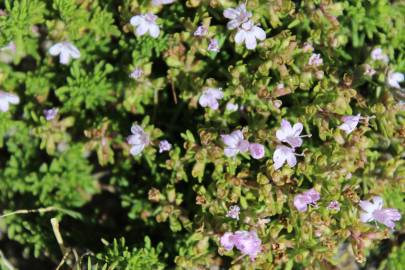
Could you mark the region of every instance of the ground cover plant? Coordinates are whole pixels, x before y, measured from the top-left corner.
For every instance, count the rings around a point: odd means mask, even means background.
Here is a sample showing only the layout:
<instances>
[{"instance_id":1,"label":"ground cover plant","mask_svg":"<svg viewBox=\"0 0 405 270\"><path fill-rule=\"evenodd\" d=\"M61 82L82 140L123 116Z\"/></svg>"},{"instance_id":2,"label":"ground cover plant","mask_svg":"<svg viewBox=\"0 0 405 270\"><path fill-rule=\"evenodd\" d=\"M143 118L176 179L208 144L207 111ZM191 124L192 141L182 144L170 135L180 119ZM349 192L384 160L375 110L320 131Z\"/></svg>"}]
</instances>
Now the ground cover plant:
<instances>
[{"instance_id":1,"label":"ground cover plant","mask_svg":"<svg viewBox=\"0 0 405 270\"><path fill-rule=\"evenodd\" d=\"M400 269L405 265L404 240L405 129L404 76L405 6L402 1L374 0L310 0L306 1L272 0L229 1L225 0L5 0L0 3L0 269L118 269Z\"/></svg>"}]
</instances>

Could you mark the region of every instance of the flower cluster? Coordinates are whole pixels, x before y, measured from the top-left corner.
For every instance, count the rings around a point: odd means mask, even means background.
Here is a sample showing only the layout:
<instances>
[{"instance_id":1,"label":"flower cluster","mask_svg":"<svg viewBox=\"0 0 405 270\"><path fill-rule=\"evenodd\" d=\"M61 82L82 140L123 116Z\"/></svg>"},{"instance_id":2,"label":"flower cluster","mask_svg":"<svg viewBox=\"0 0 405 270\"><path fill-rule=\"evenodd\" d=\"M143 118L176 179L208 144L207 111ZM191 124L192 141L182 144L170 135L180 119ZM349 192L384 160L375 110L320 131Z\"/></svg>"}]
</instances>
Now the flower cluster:
<instances>
[{"instance_id":1,"label":"flower cluster","mask_svg":"<svg viewBox=\"0 0 405 270\"><path fill-rule=\"evenodd\" d=\"M230 20L227 24L227 29L232 30L237 29L237 32L235 36L235 40L236 44L245 43L246 49L252 50L256 48L257 44L257 40L262 41L266 39L266 34L263 29L253 23L252 19L251 21L252 14L246 10L246 5L241 3L238 7L234 8L230 8L226 9L223 13L224 17Z\"/></svg>"},{"instance_id":2,"label":"flower cluster","mask_svg":"<svg viewBox=\"0 0 405 270\"><path fill-rule=\"evenodd\" d=\"M263 158L265 154L265 150L263 144L253 143L249 143L249 141L244 139L243 132L239 130L235 130L230 134L225 134L221 136L223 142L226 146L224 150L225 156L230 157L235 157L238 153L242 153L250 151L251 156L255 159L259 159Z\"/></svg>"},{"instance_id":3,"label":"flower cluster","mask_svg":"<svg viewBox=\"0 0 405 270\"><path fill-rule=\"evenodd\" d=\"M223 246L225 250L230 251L235 247L244 255L249 256L252 261L256 258L261 251L261 241L256 232L257 231L237 231L234 233L228 232L223 235L220 240L221 245Z\"/></svg>"},{"instance_id":4,"label":"flower cluster","mask_svg":"<svg viewBox=\"0 0 405 270\"><path fill-rule=\"evenodd\" d=\"M281 128L277 130L276 135L277 139L281 142L289 144L289 146L283 145L281 144L277 145L276 149L273 155L274 167L276 171L283 166L286 162L290 167L294 167L297 162L296 156L300 154L295 154L295 148L300 147L303 142L301 138L304 137L309 137L312 135L300 135L303 129L302 123L297 123L292 126L288 120L282 119L281 124Z\"/></svg>"}]
</instances>

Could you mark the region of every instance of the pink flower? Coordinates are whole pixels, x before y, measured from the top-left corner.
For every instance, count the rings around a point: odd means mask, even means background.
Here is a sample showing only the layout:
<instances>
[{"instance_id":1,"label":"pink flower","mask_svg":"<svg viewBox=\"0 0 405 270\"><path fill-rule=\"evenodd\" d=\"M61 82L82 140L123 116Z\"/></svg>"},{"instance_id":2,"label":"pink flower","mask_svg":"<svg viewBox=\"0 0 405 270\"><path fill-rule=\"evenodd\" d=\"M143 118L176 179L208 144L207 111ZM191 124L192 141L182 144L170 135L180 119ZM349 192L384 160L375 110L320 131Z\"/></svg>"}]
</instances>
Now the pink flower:
<instances>
[{"instance_id":1,"label":"pink flower","mask_svg":"<svg viewBox=\"0 0 405 270\"><path fill-rule=\"evenodd\" d=\"M244 4L240 4L239 6L234 9L235 8L229 8L224 10L223 15L224 17L231 20L227 23L227 27L230 31L237 28L244 23L247 22L252 15L252 13L248 12L246 9L246 5Z\"/></svg>"},{"instance_id":2,"label":"pink flower","mask_svg":"<svg viewBox=\"0 0 405 270\"><path fill-rule=\"evenodd\" d=\"M374 196L372 199L373 202L367 201L360 201L359 204L363 211L360 214L360 220L364 223L373 221L377 221L392 229L395 227L394 221L397 221L401 219L401 215L397 209L389 208L382 208L383 204L382 198L378 196Z\"/></svg>"},{"instance_id":3,"label":"pink flower","mask_svg":"<svg viewBox=\"0 0 405 270\"><path fill-rule=\"evenodd\" d=\"M209 44L207 50L213 52L219 52L220 50L218 42L218 40L214 38L215 39L211 39Z\"/></svg>"},{"instance_id":4,"label":"pink flower","mask_svg":"<svg viewBox=\"0 0 405 270\"><path fill-rule=\"evenodd\" d=\"M358 114L354 116L346 116L342 117L342 119L344 123L339 126L338 128L344 131L345 131L346 134L349 134L354 131L354 130L357 126L359 122L361 117L360 114Z\"/></svg>"},{"instance_id":5,"label":"pink flower","mask_svg":"<svg viewBox=\"0 0 405 270\"><path fill-rule=\"evenodd\" d=\"M223 141L226 146L224 150L224 154L228 157L232 157L236 156L239 152L244 152L248 151L249 147L249 143L246 139L245 141L244 139L242 131L236 130L237 131L233 131L231 134L225 135L221 135L221 137Z\"/></svg>"},{"instance_id":6,"label":"pink flower","mask_svg":"<svg viewBox=\"0 0 405 270\"><path fill-rule=\"evenodd\" d=\"M208 34L208 29L202 25L200 25L196 30L193 35L198 37L202 37Z\"/></svg>"},{"instance_id":7,"label":"pink flower","mask_svg":"<svg viewBox=\"0 0 405 270\"><path fill-rule=\"evenodd\" d=\"M257 40L263 41L266 37L266 35L265 31L261 28L253 24L254 23L250 20L242 24L241 28L239 28L235 36L235 40L236 44L240 44L244 42L247 49L252 50L256 48L257 44Z\"/></svg>"},{"instance_id":8,"label":"pink flower","mask_svg":"<svg viewBox=\"0 0 405 270\"><path fill-rule=\"evenodd\" d=\"M293 125L295 126L291 126L290 122L284 119L282 119L281 124L281 128L277 130L276 135L276 136L281 142L285 142L291 145L291 147L295 148L301 146L303 141L302 140L300 135L303 129L303 127L302 123L297 123Z\"/></svg>"},{"instance_id":9,"label":"pink flower","mask_svg":"<svg viewBox=\"0 0 405 270\"><path fill-rule=\"evenodd\" d=\"M221 237L220 241L221 245L225 248L224 249L228 251L232 250L235 244L234 245L233 235L234 237L233 233L229 232L227 232Z\"/></svg>"},{"instance_id":10,"label":"pink flower","mask_svg":"<svg viewBox=\"0 0 405 270\"><path fill-rule=\"evenodd\" d=\"M223 97L223 93L221 90L221 88L209 88L203 92L199 99L199 104L203 107L209 107L214 110L218 109L219 105L218 100L222 99Z\"/></svg>"},{"instance_id":11,"label":"pink flower","mask_svg":"<svg viewBox=\"0 0 405 270\"><path fill-rule=\"evenodd\" d=\"M307 42L304 42L302 50L304 51L302 52L312 52L314 49L311 43Z\"/></svg>"},{"instance_id":12,"label":"pink flower","mask_svg":"<svg viewBox=\"0 0 405 270\"><path fill-rule=\"evenodd\" d=\"M264 157L265 153L265 149L263 145L262 144L254 143L250 143L249 145L249 149L251 156L255 159L260 159Z\"/></svg>"},{"instance_id":13,"label":"pink flower","mask_svg":"<svg viewBox=\"0 0 405 270\"><path fill-rule=\"evenodd\" d=\"M53 109L44 110L43 112L45 117L47 121L53 120L56 116L58 113L58 108L51 108Z\"/></svg>"},{"instance_id":14,"label":"pink flower","mask_svg":"<svg viewBox=\"0 0 405 270\"><path fill-rule=\"evenodd\" d=\"M256 231L237 231L233 233L228 232L223 235L220 240L222 246L228 251L229 251L235 247L243 254L249 256L252 261L254 260L261 251L261 241L258 237Z\"/></svg>"},{"instance_id":15,"label":"pink flower","mask_svg":"<svg viewBox=\"0 0 405 270\"><path fill-rule=\"evenodd\" d=\"M240 208L240 207L236 205L232 205L229 209L226 215L226 217L228 217L234 219L239 220Z\"/></svg>"},{"instance_id":16,"label":"pink flower","mask_svg":"<svg viewBox=\"0 0 405 270\"><path fill-rule=\"evenodd\" d=\"M297 195L294 198L294 205L299 212L304 212L307 210L307 206L310 204L315 204L320 198L320 193L318 192L313 188L312 189Z\"/></svg>"},{"instance_id":17,"label":"pink flower","mask_svg":"<svg viewBox=\"0 0 405 270\"><path fill-rule=\"evenodd\" d=\"M249 256L252 261L254 260L261 251L261 241L258 237L256 231L237 231L234 233L233 240L236 247L241 253Z\"/></svg>"},{"instance_id":18,"label":"pink flower","mask_svg":"<svg viewBox=\"0 0 405 270\"><path fill-rule=\"evenodd\" d=\"M285 162L291 167L295 166L297 162L296 156L295 149L287 146L281 145L277 145L276 150L275 150L273 155L274 169L277 170L283 166Z\"/></svg>"},{"instance_id":19,"label":"pink flower","mask_svg":"<svg viewBox=\"0 0 405 270\"><path fill-rule=\"evenodd\" d=\"M381 48L376 48L372 50L371 54L371 58L376 61L381 61L385 63L388 63L389 61L389 57L385 54L383 52Z\"/></svg>"},{"instance_id":20,"label":"pink flower","mask_svg":"<svg viewBox=\"0 0 405 270\"><path fill-rule=\"evenodd\" d=\"M167 140L163 140L159 142L159 153L165 152L166 151L170 151L172 147L172 146Z\"/></svg>"},{"instance_id":21,"label":"pink flower","mask_svg":"<svg viewBox=\"0 0 405 270\"><path fill-rule=\"evenodd\" d=\"M14 94L6 92L0 90L0 111L3 112L7 112L9 109L9 104L19 104L20 100L18 96Z\"/></svg>"},{"instance_id":22,"label":"pink flower","mask_svg":"<svg viewBox=\"0 0 405 270\"><path fill-rule=\"evenodd\" d=\"M331 210L335 210L339 211L340 209L340 203L338 201L334 200L330 202L328 206L328 209Z\"/></svg>"},{"instance_id":23,"label":"pink flower","mask_svg":"<svg viewBox=\"0 0 405 270\"><path fill-rule=\"evenodd\" d=\"M313 53L309 59L308 64L311 66L315 66L315 67L319 66L323 64L323 59L322 59L320 54L317 54Z\"/></svg>"},{"instance_id":24,"label":"pink flower","mask_svg":"<svg viewBox=\"0 0 405 270\"><path fill-rule=\"evenodd\" d=\"M132 146L130 150L130 153L134 156L139 155L148 144L150 143L149 136L147 133L145 133L142 127L138 125L134 125L131 127L131 131L132 135L130 135L127 139L128 144Z\"/></svg>"},{"instance_id":25,"label":"pink flower","mask_svg":"<svg viewBox=\"0 0 405 270\"><path fill-rule=\"evenodd\" d=\"M134 69L129 76L129 77L133 79L138 80L142 77L143 73L143 70L140 68L138 67Z\"/></svg>"},{"instance_id":26,"label":"pink flower","mask_svg":"<svg viewBox=\"0 0 405 270\"><path fill-rule=\"evenodd\" d=\"M151 13L147 13L145 14L137 15L132 17L130 20L130 24L136 27L135 34L137 36L141 36L145 35L148 31L151 37L156 38L159 36L160 32L159 26L157 25L156 21L158 17L155 15Z\"/></svg>"}]
</instances>

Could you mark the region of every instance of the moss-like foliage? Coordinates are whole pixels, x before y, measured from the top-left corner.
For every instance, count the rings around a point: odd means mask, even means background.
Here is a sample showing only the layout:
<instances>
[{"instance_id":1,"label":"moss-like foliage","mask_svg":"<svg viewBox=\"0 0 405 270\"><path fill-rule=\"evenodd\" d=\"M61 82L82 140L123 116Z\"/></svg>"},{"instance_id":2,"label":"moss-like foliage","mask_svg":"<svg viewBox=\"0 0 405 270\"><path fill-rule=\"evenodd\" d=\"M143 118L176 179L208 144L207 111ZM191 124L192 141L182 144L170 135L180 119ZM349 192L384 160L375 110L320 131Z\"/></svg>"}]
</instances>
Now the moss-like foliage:
<instances>
[{"instance_id":1,"label":"moss-like foliage","mask_svg":"<svg viewBox=\"0 0 405 270\"><path fill-rule=\"evenodd\" d=\"M256 0L241 1L219 0L53 0L3 0L0 6L0 269L97 269L336 269L350 265L398 270L403 265L404 218L398 218L405 210L405 108L403 76L405 69L405 6L403 1L373 0L310 0L306 1ZM256 256L237 240L232 250L221 239L222 235L237 231L255 231L260 242ZM373 221L361 220L364 203L377 195L384 201L383 210L372 213ZM280 129L285 120L293 124L302 123L301 138L281 138ZM230 9L246 3L247 12L234 18L235 27L230 27ZM244 139L233 149L226 135L239 130ZM276 159L290 154L288 162L279 166ZM304 197L309 190L320 194L318 199ZM231 207L240 214L228 213Z\"/></svg>"}]
</instances>

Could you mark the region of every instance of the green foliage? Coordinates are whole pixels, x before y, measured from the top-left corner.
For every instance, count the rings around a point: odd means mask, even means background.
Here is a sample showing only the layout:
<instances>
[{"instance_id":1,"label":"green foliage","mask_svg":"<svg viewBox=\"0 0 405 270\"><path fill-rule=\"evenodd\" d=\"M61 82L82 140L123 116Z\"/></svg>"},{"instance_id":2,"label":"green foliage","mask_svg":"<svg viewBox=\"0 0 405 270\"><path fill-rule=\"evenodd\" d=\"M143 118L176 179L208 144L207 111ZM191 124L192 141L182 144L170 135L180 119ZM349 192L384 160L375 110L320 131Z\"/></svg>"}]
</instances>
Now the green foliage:
<instances>
[{"instance_id":1,"label":"green foliage","mask_svg":"<svg viewBox=\"0 0 405 270\"><path fill-rule=\"evenodd\" d=\"M0 111L0 210L6 216L0 218L0 269L24 269L34 261L55 268L62 261L61 269L89 270L138 269L334 269L350 264L365 268L371 265L383 269L400 269L404 262L403 250L404 218L397 222L394 232L383 226L361 222L359 201L382 196L385 208L396 208L404 215L405 143L404 90L389 86L391 72L405 73L404 1L372 0L310 0L306 1L250 0L246 2L254 22L266 31L266 38L252 51L235 42L236 30L228 30L223 13L226 8L236 7L239 1L221 0L179 0L169 5L155 6L148 0L53 0L5 0L0 3L0 90L18 95L20 104L11 104L7 112ZM297 166L274 169L273 154L279 142L276 135L282 119L303 123L304 144L297 150ZM220 238L224 233L239 230L256 230L262 242L262 250L253 262L237 250L227 251L221 246ZM264 145L266 155L258 161L245 152L228 159L224 154L224 143L220 136L241 129L246 140ZM135 35L135 26L130 24L130 17L149 12L158 15L159 38ZM80 57L63 66L58 56L50 55L49 48L58 42L71 42L80 52ZM128 139L133 123L142 126L150 141L139 155L133 157ZM321 195L316 207L311 205L306 212L298 212L294 205L294 196L314 187ZM224 95L217 110L200 107L199 99L206 88L221 88ZM359 114L363 117L350 135L338 128L343 116ZM241 207L240 220L229 219L226 214L232 204ZM387 62L371 59L371 50L379 48L390 58ZM211 38L219 40L220 52L211 52L207 49ZM169 152L159 152L159 142L166 139L173 145ZM309 65L309 60L314 52L324 60L320 66ZM209 30L205 37L196 37L193 33L202 24ZM52 217L60 222L59 232L64 241L60 244L58 232L49 222ZM45 119L44 110L59 108L55 118ZM339 211L328 209L331 200L337 200L341 207ZM143 71L139 78L129 76L137 67ZM235 111L226 109L229 102L240 107ZM387 242L390 247L390 255L384 248Z\"/></svg>"},{"instance_id":2,"label":"green foliage","mask_svg":"<svg viewBox=\"0 0 405 270\"><path fill-rule=\"evenodd\" d=\"M114 239L113 244L106 243L106 251L97 255L97 260L104 266L100 269L108 269L112 270L116 269L129 270L133 270L154 269L161 270L165 268L165 264L161 262L159 256L161 252L162 248L162 244L159 244L156 248L152 247L150 239L147 237L145 237L144 242L145 242L144 247L139 249L135 248L130 249L130 248L126 246L124 238L119 239L121 240ZM99 268L98 264L93 265L93 264L89 258L87 269L92 270L96 270Z\"/></svg>"}]
</instances>

